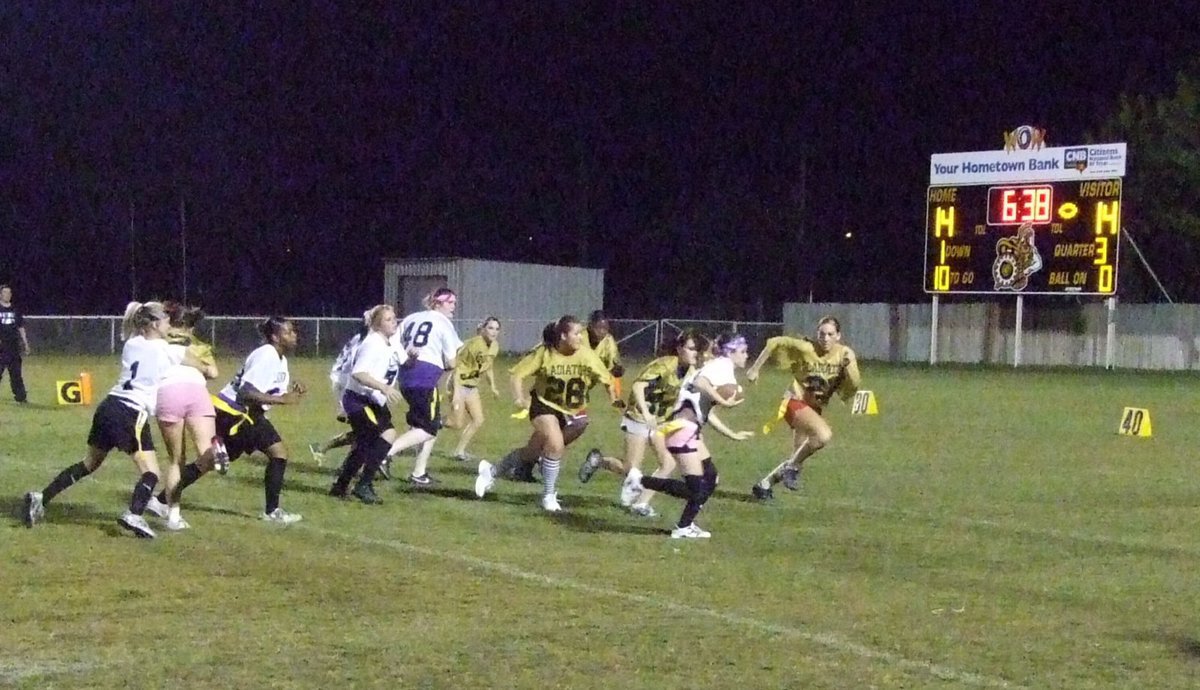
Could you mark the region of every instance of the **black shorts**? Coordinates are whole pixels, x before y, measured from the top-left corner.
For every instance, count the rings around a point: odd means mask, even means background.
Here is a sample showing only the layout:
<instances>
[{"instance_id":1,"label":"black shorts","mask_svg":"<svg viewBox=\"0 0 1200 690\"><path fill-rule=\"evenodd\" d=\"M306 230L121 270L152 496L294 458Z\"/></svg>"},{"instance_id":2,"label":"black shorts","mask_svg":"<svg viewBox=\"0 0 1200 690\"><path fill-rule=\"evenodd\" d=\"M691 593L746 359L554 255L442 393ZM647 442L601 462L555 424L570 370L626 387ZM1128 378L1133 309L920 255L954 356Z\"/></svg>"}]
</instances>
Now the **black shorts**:
<instances>
[{"instance_id":1,"label":"black shorts","mask_svg":"<svg viewBox=\"0 0 1200 690\"><path fill-rule=\"evenodd\" d=\"M269 447L283 440L270 421L262 412L232 413L221 406L216 407L216 433L223 440L231 460L239 457L244 454L251 454L256 451L266 453Z\"/></svg>"},{"instance_id":2,"label":"black shorts","mask_svg":"<svg viewBox=\"0 0 1200 690\"><path fill-rule=\"evenodd\" d=\"M561 429L565 430L570 427L576 427L588 424L588 416L586 410L573 415L565 413L547 405L536 393L531 396L530 412L529 416L531 420L543 415L553 415L557 420Z\"/></svg>"},{"instance_id":3,"label":"black shorts","mask_svg":"<svg viewBox=\"0 0 1200 690\"><path fill-rule=\"evenodd\" d=\"M401 392L409 407L406 417L406 423L412 428L421 429L432 435L436 435L441 427L440 395L437 388L414 388L402 387Z\"/></svg>"},{"instance_id":4,"label":"black shorts","mask_svg":"<svg viewBox=\"0 0 1200 690\"><path fill-rule=\"evenodd\" d=\"M353 410L347 412L348 421L354 433L356 438L367 439L380 436L383 432L393 428L392 416L389 408L386 404L380 405L369 400L364 402L362 407L355 406Z\"/></svg>"},{"instance_id":5,"label":"black shorts","mask_svg":"<svg viewBox=\"0 0 1200 690\"><path fill-rule=\"evenodd\" d=\"M107 452L115 448L131 455L140 451L155 451L149 424L149 414L134 409L115 396L106 396L94 414L87 442L89 446Z\"/></svg>"}]
</instances>

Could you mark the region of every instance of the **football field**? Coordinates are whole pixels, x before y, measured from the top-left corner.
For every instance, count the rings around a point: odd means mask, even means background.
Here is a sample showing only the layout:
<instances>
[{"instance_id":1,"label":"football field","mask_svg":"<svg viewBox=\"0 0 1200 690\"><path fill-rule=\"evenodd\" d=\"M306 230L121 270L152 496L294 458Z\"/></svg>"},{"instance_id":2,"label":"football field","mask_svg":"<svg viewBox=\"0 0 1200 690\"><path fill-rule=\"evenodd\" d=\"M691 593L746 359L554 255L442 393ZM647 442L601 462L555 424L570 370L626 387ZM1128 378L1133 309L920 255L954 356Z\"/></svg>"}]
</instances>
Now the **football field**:
<instances>
[{"instance_id":1,"label":"football field","mask_svg":"<svg viewBox=\"0 0 1200 690\"><path fill-rule=\"evenodd\" d=\"M381 507L326 497L332 469L316 467L305 446L337 432L324 360L293 360L292 373L311 387L306 402L270 413L292 453L282 505L305 519L285 529L262 523L262 456L237 461L227 476L206 476L183 496L190 530L137 541L116 527L137 473L121 454L49 505L45 521L28 531L19 520L22 496L81 458L93 408L53 405L54 381L92 371L98 400L116 376L116 357L88 360L35 356L25 361L33 405L17 406L0 385L0 498L7 512L1 531L0 686L30 687L827 688L1027 687L1036 688L1192 688L1200 684L1199 378L1189 374L863 366L864 386L878 395L879 415L853 416L840 402L829 406L834 442L807 464L798 493L777 487L772 503L753 502L748 487L791 449L786 427L760 434L788 380L775 369L746 389L748 402L721 415L731 428L760 430L742 444L706 431L721 477L720 488L699 518L711 540L671 540L667 535L683 504L665 495L654 499L659 518L637 518L618 507L616 477L602 472L582 486L575 472L589 446L620 455L618 412L594 405L591 428L568 453L558 491L565 515L542 514L539 485L503 482L483 501L473 495L474 468L447 458L457 432L443 432L429 470L442 483L420 490L404 482L412 458L399 458L392 481L378 483ZM528 438L529 422L510 419L511 404L484 394L489 418L471 450L491 460ZM1153 436L1134 439L1115 433L1126 405L1150 410ZM223 360L223 379L241 363Z\"/></svg>"}]
</instances>

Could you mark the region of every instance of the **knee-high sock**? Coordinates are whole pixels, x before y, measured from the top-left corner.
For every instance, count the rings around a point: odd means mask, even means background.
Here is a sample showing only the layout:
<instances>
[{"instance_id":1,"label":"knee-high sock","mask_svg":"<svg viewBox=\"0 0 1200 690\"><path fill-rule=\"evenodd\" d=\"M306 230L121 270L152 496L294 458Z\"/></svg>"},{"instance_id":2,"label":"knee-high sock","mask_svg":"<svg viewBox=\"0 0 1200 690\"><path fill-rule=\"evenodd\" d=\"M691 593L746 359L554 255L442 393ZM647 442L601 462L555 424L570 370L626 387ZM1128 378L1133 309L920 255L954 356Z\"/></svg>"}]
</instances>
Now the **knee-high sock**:
<instances>
[{"instance_id":1,"label":"knee-high sock","mask_svg":"<svg viewBox=\"0 0 1200 690\"><path fill-rule=\"evenodd\" d=\"M78 462L62 470L43 490L43 503L47 503L57 495L68 488L81 479L89 475L91 471L86 468L83 462Z\"/></svg>"},{"instance_id":2,"label":"knee-high sock","mask_svg":"<svg viewBox=\"0 0 1200 690\"><path fill-rule=\"evenodd\" d=\"M344 491L354 477L363 466L365 461L366 448L365 450L364 445L361 441L356 443L354 447L344 460L334 484L334 488Z\"/></svg>"},{"instance_id":3,"label":"knee-high sock","mask_svg":"<svg viewBox=\"0 0 1200 690\"><path fill-rule=\"evenodd\" d=\"M693 493L684 480L665 478L659 478L651 476L641 478L641 483L644 488L669 495L686 500L691 500Z\"/></svg>"},{"instance_id":4,"label":"knee-high sock","mask_svg":"<svg viewBox=\"0 0 1200 690\"><path fill-rule=\"evenodd\" d=\"M386 458L391 446L388 442L377 436L364 450L363 454L364 462L363 472L357 486L369 487L373 485L373 480L381 464Z\"/></svg>"},{"instance_id":5,"label":"knee-high sock","mask_svg":"<svg viewBox=\"0 0 1200 690\"><path fill-rule=\"evenodd\" d=\"M692 496L685 505L678 523L677 527L686 527L692 524L700 511L707 497L705 490L705 481L703 476L693 475L685 475L684 481L692 492Z\"/></svg>"},{"instance_id":6,"label":"knee-high sock","mask_svg":"<svg viewBox=\"0 0 1200 690\"><path fill-rule=\"evenodd\" d=\"M556 482L559 472L561 464L561 459L554 459L543 457L539 461L541 461L543 478L543 497L556 493Z\"/></svg>"},{"instance_id":7,"label":"knee-high sock","mask_svg":"<svg viewBox=\"0 0 1200 690\"><path fill-rule=\"evenodd\" d=\"M275 511L279 506L279 500L286 470L287 460L283 458L270 457L265 470L264 478L265 500L265 512L269 514Z\"/></svg>"},{"instance_id":8,"label":"knee-high sock","mask_svg":"<svg viewBox=\"0 0 1200 690\"><path fill-rule=\"evenodd\" d=\"M158 476L152 472L144 472L135 485L132 493L129 508L130 512L136 515L142 515L158 481Z\"/></svg>"},{"instance_id":9,"label":"knee-high sock","mask_svg":"<svg viewBox=\"0 0 1200 690\"><path fill-rule=\"evenodd\" d=\"M181 471L180 480L168 500L164 500L160 494L159 499L160 501L174 505L179 503L183 490L197 481L204 474L195 462L185 466Z\"/></svg>"}]
</instances>

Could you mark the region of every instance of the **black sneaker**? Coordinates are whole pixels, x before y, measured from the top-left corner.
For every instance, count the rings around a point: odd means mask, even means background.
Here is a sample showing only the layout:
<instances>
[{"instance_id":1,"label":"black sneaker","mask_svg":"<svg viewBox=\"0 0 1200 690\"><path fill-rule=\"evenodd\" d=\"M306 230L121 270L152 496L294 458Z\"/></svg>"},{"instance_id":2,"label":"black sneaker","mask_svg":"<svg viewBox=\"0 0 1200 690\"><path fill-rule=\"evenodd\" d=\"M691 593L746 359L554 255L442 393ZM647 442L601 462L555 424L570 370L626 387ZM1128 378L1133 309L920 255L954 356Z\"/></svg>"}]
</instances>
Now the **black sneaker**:
<instances>
[{"instance_id":1,"label":"black sneaker","mask_svg":"<svg viewBox=\"0 0 1200 690\"><path fill-rule=\"evenodd\" d=\"M440 482L427 473L420 476L410 475L407 480L412 484L418 486L430 486L434 484L440 483Z\"/></svg>"},{"instance_id":2,"label":"black sneaker","mask_svg":"<svg viewBox=\"0 0 1200 690\"><path fill-rule=\"evenodd\" d=\"M772 488L763 488L757 484L752 486L751 493L754 498L760 500L772 500L774 497Z\"/></svg>"},{"instance_id":3,"label":"black sneaker","mask_svg":"<svg viewBox=\"0 0 1200 690\"><path fill-rule=\"evenodd\" d=\"M360 484L352 490L352 495L357 498L365 504L370 505L377 505L382 503L381 499L375 493L372 486L368 485Z\"/></svg>"},{"instance_id":4,"label":"black sneaker","mask_svg":"<svg viewBox=\"0 0 1200 690\"><path fill-rule=\"evenodd\" d=\"M390 461L386 459L379 464L377 473L377 477L386 480L391 480L390 469Z\"/></svg>"},{"instance_id":5,"label":"black sneaker","mask_svg":"<svg viewBox=\"0 0 1200 690\"><path fill-rule=\"evenodd\" d=\"M800 468L787 467L782 471L781 476L782 483L784 487L791 491L798 491L800 488Z\"/></svg>"}]
</instances>

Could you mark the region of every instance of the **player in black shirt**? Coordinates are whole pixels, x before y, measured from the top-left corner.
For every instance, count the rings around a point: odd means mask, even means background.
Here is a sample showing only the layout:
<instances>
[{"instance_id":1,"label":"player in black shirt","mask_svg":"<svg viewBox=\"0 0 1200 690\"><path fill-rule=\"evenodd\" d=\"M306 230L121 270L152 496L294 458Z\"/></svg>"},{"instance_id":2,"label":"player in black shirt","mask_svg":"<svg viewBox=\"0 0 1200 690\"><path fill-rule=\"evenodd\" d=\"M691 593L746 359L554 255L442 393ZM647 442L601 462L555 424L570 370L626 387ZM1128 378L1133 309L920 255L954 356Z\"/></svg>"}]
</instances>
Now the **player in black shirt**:
<instances>
[{"instance_id":1,"label":"player in black shirt","mask_svg":"<svg viewBox=\"0 0 1200 690\"><path fill-rule=\"evenodd\" d=\"M12 306L13 291L9 285L0 285L0 379L6 369L10 377L10 384L15 400L19 403L24 403L28 400L22 373L22 357L31 353L23 323L23 315Z\"/></svg>"}]
</instances>

